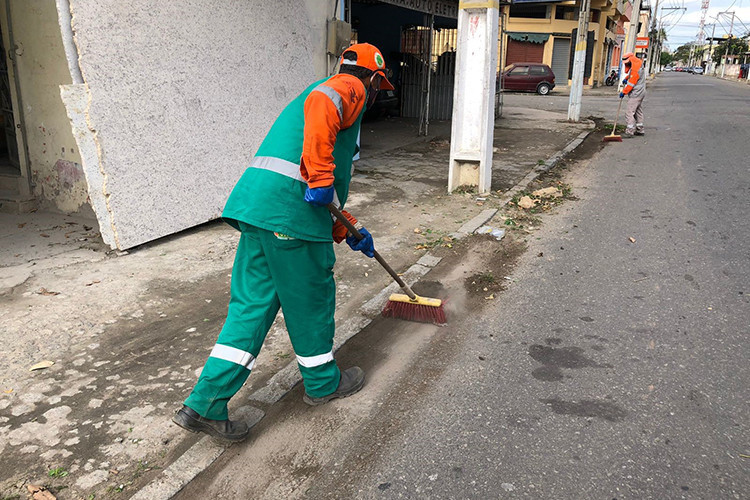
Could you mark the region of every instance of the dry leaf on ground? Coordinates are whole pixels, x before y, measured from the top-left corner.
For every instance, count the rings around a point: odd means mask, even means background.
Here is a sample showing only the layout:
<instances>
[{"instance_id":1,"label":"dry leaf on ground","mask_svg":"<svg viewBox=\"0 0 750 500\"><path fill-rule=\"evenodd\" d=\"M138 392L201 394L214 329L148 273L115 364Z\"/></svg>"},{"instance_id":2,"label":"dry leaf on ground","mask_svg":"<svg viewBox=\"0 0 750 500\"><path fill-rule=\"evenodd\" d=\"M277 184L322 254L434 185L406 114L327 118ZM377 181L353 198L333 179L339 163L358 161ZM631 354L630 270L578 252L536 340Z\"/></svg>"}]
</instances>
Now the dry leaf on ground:
<instances>
[{"instance_id":1,"label":"dry leaf on ground","mask_svg":"<svg viewBox=\"0 0 750 500\"><path fill-rule=\"evenodd\" d=\"M38 363L37 363L30 368L30 371L34 371L48 368L54 365L54 361L46 360L44 360Z\"/></svg>"},{"instance_id":2,"label":"dry leaf on ground","mask_svg":"<svg viewBox=\"0 0 750 500\"><path fill-rule=\"evenodd\" d=\"M46 288L42 287L36 293L41 295L48 296L53 296L61 294L59 293L61 292L51 291L47 290Z\"/></svg>"},{"instance_id":3,"label":"dry leaf on ground","mask_svg":"<svg viewBox=\"0 0 750 500\"><path fill-rule=\"evenodd\" d=\"M533 208L536 204L538 200L533 200L528 196L524 196L518 201L518 205L520 208L527 209Z\"/></svg>"},{"instance_id":4,"label":"dry leaf on ground","mask_svg":"<svg viewBox=\"0 0 750 500\"><path fill-rule=\"evenodd\" d=\"M532 193L535 196L542 198L557 198L562 197L562 193L560 189L556 187L549 187L537 190Z\"/></svg>"},{"instance_id":5,"label":"dry leaf on ground","mask_svg":"<svg viewBox=\"0 0 750 500\"><path fill-rule=\"evenodd\" d=\"M45 488L47 487L28 484L27 488L32 497L33 500L56 500L56 497Z\"/></svg>"}]
</instances>

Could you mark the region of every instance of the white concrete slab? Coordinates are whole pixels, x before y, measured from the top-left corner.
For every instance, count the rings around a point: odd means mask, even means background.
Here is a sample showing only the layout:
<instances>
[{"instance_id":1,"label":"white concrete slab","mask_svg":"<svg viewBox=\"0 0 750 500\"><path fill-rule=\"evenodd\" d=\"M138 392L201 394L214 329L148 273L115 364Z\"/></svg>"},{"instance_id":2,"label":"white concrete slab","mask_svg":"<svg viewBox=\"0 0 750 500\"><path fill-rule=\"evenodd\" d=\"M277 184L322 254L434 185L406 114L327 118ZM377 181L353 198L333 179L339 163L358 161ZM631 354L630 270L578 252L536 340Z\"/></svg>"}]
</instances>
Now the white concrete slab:
<instances>
[{"instance_id":1,"label":"white concrete slab","mask_svg":"<svg viewBox=\"0 0 750 500\"><path fill-rule=\"evenodd\" d=\"M252 2L241 0L190 0L169 3L160 0L104 1L71 0L72 21L82 74L89 91L88 127L96 132L99 165L108 215L100 202L94 206L100 221L110 218L113 247L125 249L219 217L229 193L281 109L315 78L314 61L322 51L321 19L326 17L328 1L298 1ZM95 169L90 165L91 185L95 186Z\"/></svg>"}]
</instances>

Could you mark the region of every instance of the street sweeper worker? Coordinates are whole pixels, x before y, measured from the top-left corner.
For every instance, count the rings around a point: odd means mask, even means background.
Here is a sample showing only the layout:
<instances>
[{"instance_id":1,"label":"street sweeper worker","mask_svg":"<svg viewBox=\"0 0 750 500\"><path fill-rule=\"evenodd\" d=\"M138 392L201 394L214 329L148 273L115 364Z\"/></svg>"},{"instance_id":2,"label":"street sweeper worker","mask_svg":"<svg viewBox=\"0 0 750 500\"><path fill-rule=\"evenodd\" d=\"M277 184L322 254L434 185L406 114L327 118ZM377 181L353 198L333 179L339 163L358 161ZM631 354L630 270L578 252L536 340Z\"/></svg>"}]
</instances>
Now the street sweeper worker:
<instances>
[{"instance_id":1,"label":"street sweeper worker","mask_svg":"<svg viewBox=\"0 0 750 500\"><path fill-rule=\"evenodd\" d=\"M619 94L620 99L628 97L627 109L626 113L627 119L626 135L644 135L643 110L643 103L645 96L645 80L643 72L643 65L642 60L637 57L632 53L627 53L623 55L624 66L626 74L622 82L624 86Z\"/></svg>"},{"instance_id":2,"label":"street sweeper worker","mask_svg":"<svg viewBox=\"0 0 750 500\"><path fill-rule=\"evenodd\" d=\"M172 420L185 429L235 441L244 439L250 430L245 422L228 420L227 404L249 376L268 331L281 307L304 385L306 403L316 405L357 392L364 385L364 371L355 366L341 371L333 357L335 295L333 242L346 241L351 248L372 258L374 249L372 237L366 229L359 229L364 238L360 240L350 235L340 222L334 221L327 207L330 202L343 209L347 199L352 172L352 158L358 150L357 139L366 102L372 103L379 89L394 89L386 76L386 64L380 52L374 45L362 43L347 48L342 55L339 73L309 86L281 112L229 197L222 215L223 219L241 232L231 278L231 296L226 320L196 385ZM350 214L344 214L351 223L357 222Z\"/></svg>"}]
</instances>

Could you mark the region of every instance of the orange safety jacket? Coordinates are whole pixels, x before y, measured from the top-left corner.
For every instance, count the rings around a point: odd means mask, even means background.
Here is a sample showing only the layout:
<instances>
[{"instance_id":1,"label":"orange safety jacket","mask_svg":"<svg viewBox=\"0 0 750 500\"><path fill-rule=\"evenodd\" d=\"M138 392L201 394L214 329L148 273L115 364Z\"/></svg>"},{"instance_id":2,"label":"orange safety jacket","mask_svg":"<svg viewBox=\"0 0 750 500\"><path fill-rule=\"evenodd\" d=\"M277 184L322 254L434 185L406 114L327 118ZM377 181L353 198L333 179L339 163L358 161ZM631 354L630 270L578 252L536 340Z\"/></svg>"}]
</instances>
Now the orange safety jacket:
<instances>
[{"instance_id":1,"label":"orange safety jacket","mask_svg":"<svg viewBox=\"0 0 750 500\"><path fill-rule=\"evenodd\" d=\"M366 91L360 79L348 74L338 74L328 79L308 95L304 107L304 138L300 171L309 188L326 187L333 183L334 177L333 149L339 130L351 127L359 116L366 102Z\"/></svg>"},{"instance_id":2,"label":"orange safety jacket","mask_svg":"<svg viewBox=\"0 0 750 500\"><path fill-rule=\"evenodd\" d=\"M318 86L306 99L304 107L304 138L300 169L301 175L310 188L325 187L333 185L335 167L333 155L334 146L339 130L349 128L356 122L366 102L366 89L359 78L348 74L337 74ZM339 243L346 238L347 228L337 220L333 227L333 240ZM341 211L353 225L358 221L346 211Z\"/></svg>"},{"instance_id":3,"label":"orange safety jacket","mask_svg":"<svg viewBox=\"0 0 750 500\"><path fill-rule=\"evenodd\" d=\"M629 57L626 63L630 63L630 71L628 75L628 80L625 86L622 91L625 95L629 95L639 81L640 77L640 70L642 66L643 62L637 57L633 55Z\"/></svg>"}]
</instances>

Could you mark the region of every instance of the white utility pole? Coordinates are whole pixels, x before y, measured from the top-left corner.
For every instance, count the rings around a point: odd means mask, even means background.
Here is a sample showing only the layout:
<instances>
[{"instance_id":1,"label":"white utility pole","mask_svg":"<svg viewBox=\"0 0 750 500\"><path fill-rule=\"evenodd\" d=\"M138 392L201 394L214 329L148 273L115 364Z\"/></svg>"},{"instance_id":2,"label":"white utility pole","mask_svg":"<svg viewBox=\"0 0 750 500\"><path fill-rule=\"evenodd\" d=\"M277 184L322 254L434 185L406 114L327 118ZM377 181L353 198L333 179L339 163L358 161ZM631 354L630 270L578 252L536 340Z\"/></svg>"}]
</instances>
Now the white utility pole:
<instances>
[{"instance_id":1,"label":"white utility pole","mask_svg":"<svg viewBox=\"0 0 750 500\"><path fill-rule=\"evenodd\" d=\"M633 0L633 7L631 15L630 23L623 50L621 56L627 53L634 53L636 41L638 34L638 27L640 20L640 12L641 0ZM620 76L621 80L624 73L624 64L622 60L620 62ZM621 81L617 88L622 89Z\"/></svg>"},{"instance_id":2,"label":"white utility pole","mask_svg":"<svg viewBox=\"0 0 750 500\"><path fill-rule=\"evenodd\" d=\"M649 44L647 62L645 66L645 76L655 72L653 69L654 60L660 57L660 53L656 55L656 51L658 43L659 33L657 30L657 23L659 4L659 0L656 0L655 9L654 7L653 17L649 34Z\"/></svg>"},{"instance_id":3,"label":"white utility pole","mask_svg":"<svg viewBox=\"0 0 750 500\"><path fill-rule=\"evenodd\" d=\"M632 15L635 19L631 18L626 40L624 53L634 52L636 41L638 34L638 26L640 22L640 14L641 0L634 0L633 5Z\"/></svg>"},{"instance_id":4,"label":"white utility pole","mask_svg":"<svg viewBox=\"0 0 750 500\"><path fill-rule=\"evenodd\" d=\"M580 6L578 24L578 29L575 48L572 79L569 100L568 117L568 121L576 122L580 121L581 106L583 87L585 67L587 48L588 24L590 13L590 0L580 0Z\"/></svg>"},{"instance_id":5,"label":"white utility pole","mask_svg":"<svg viewBox=\"0 0 750 500\"><path fill-rule=\"evenodd\" d=\"M494 112L498 49L499 0L481 1L463 0L459 2L457 55L452 122L448 191L451 192L460 186L476 186L479 193L489 193L491 189L494 124Z\"/></svg>"}]
</instances>

